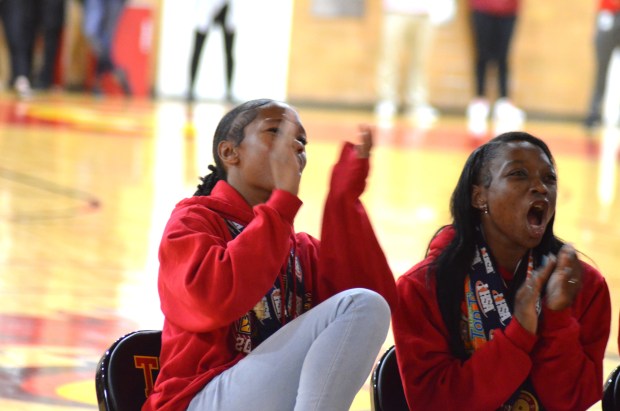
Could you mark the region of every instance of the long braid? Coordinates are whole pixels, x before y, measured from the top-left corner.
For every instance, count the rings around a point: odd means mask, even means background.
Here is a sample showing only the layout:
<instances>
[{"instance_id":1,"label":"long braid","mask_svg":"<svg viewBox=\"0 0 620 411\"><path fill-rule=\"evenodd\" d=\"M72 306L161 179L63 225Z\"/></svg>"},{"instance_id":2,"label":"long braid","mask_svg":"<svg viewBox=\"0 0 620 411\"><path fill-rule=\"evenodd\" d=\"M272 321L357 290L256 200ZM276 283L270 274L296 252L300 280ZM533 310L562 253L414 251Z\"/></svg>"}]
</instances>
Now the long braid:
<instances>
[{"instance_id":1,"label":"long braid","mask_svg":"<svg viewBox=\"0 0 620 411\"><path fill-rule=\"evenodd\" d=\"M212 172L207 175L203 177L200 177L201 183L197 186L197 190L194 194L194 196L203 196L210 195L211 191L215 186L218 181L222 179L218 172L218 169L213 165L209 165L208 169Z\"/></svg>"},{"instance_id":2,"label":"long braid","mask_svg":"<svg viewBox=\"0 0 620 411\"><path fill-rule=\"evenodd\" d=\"M218 147L220 143L225 140L233 141L236 145L240 144L244 137L244 128L255 119L258 114L258 108L275 102L274 100L268 99L258 99L246 102L236 107L226 114L220 121L215 131L213 141L213 148L212 148L215 165L209 165L208 168L211 172L205 176L200 178L201 182L198 186L194 196L204 196L209 195L219 180L227 180L227 175L226 170L218 154Z\"/></svg>"}]
</instances>

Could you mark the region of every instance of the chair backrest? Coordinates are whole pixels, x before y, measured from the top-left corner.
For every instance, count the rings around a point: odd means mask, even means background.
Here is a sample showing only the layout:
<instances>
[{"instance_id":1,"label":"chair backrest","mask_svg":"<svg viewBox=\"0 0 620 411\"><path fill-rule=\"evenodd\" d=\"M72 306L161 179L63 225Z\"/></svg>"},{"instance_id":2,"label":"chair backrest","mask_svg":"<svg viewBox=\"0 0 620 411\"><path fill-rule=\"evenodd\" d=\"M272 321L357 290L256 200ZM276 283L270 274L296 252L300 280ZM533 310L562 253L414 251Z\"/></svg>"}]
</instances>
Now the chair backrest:
<instances>
[{"instance_id":1,"label":"chair backrest","mask_svg":"<svg viewBox=\"0 0 620 411\"><path fill-rule=\"evenodd\" d=\"M370 391L371 399L371 409L374 411L408 411L409 409L405 397L401 379L396 359L396 353L395 348L393 345L384 353L375 366L372 374L371 381L372 386Z\"/></svg>"},{"instance_id":2,"label":"chair backrest","mask_svg":"<svg viewBox=\"0 0 620 411\"><path fill-rule=\"evenodd\" d=\"M620 364L612 371L605 382L604 386L602 402L602 411L620 411Z\"/></svg>"},{"instance_id":3,"label":"chair backrest","mask_svg":"<svg viewBox=\"0 0 620 411\"><path fill-rule=\"evenodd\" d=\"M96 372L96 392L100 411L139 411L152 390L159 371L159 359L161 348L161 330L139 330L123 336L113 343L101 358L98 364Z\"/></svg>"}]
</instances>

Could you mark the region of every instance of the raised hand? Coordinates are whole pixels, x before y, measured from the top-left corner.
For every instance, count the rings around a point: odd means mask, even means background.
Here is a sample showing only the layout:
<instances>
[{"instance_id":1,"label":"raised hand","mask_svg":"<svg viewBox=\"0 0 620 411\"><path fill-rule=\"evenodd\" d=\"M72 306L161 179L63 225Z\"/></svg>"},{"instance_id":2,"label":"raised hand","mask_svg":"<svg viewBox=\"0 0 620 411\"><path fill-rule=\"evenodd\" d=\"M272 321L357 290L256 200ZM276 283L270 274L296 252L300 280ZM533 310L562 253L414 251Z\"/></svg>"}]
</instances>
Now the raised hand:
<instances>
[{"instance_id":1,"label":"raised hand","mask_svg":"<svg viewBox=\"0 0 620 411\"><path fill-rule=\"evenodd\" d=\"M565 244L558 253L557 264L546 285L546 292L545 303L548 308L552 310L561 310L570 306L581 289L582 279L582 267L579 261L575 250L572 245Z\"/></svg>"},{"instance_id":2,"label":"raised hand","mask_svg":"<svg viewBox=\"0 0 620 411\"><path fill-rule=\"evenodd\" d=\"M355 146L358 158L369 158L370 154L373 144L373 132L370 126L366 125L360 125L359 127L360 143Z\"/></svg>"}]
</instances>

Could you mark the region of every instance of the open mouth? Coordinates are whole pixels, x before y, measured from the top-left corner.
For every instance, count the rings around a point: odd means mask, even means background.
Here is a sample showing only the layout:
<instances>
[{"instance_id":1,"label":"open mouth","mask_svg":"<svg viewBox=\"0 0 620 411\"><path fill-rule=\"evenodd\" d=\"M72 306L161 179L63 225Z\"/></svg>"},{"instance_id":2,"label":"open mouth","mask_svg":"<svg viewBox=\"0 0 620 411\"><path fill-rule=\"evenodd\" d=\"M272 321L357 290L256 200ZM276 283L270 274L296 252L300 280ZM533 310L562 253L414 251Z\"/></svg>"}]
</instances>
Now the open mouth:
<instances>
[{"instance_id":1,"label":"open mouth","mask_svg":"<svg viewBox=\"0 0 620 411\"><path fill-rule=\"evenodd\" d=\"M533 203L528 211L527 216L528 223L534 228L537 229L543 228L545 217L548 207L547 203L543 201L539 201Z\"/></svg>"}]
</instances>

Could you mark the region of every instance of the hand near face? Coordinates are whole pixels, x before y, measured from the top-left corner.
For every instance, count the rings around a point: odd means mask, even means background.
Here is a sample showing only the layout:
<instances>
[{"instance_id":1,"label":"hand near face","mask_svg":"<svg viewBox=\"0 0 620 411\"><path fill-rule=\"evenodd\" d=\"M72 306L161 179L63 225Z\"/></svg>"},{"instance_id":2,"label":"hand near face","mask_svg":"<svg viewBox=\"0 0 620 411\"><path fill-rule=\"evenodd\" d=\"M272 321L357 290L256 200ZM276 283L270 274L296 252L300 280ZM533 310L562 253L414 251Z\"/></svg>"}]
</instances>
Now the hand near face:
<instances>
[{"instance_id":1,"label":"hand near face","mask_svg":"<svg viewBox=\"0 0 620 411\"><path fill-rule=\"evenodd\" d=\"M304 146L297 138L298 126L290 121L282 121L270 152L270 164L275 188L284 190L296 195L298 194L302 171L305 164L305 150Z\"/></svg>"},{"instance_id":2,"label":"hand near face","mask_svg":"<svg viewBox=\"0 0 620 411\"><path fill-rule=\"evenodd\" d=\"M369 158L370 154L373 144L373 131L369 126L365 125L360 125L359 127L360 143L355 146L358 158Z\"/></svg>"},{"instance_id":3,"label":"hand near face","mask_svg":"<svg viewBox=\"0 0 620 411\"><path fill-rule=\"evenodd\" d=\"M561 310L570 306L581 289L583 271L575 250L571 245L565 244L560 250L558 254L556 266L547 283L546 290L545 305L552 310Z\"/></svg>"},{"instance_id":4,"label":"hand near face","mask_svg":"<svg viewBox=\"0 0 620 411\"><path fill-rule=\"evenodd\" d=\"M556 260L555 256L550 256L544 265L535 270L529 278L527 278L518 290L515 297L514 312L514 316L524 328L532 334L536 334L538 322L537 302L547 282L556 266Z\"/></svg>"}]
</instances>

